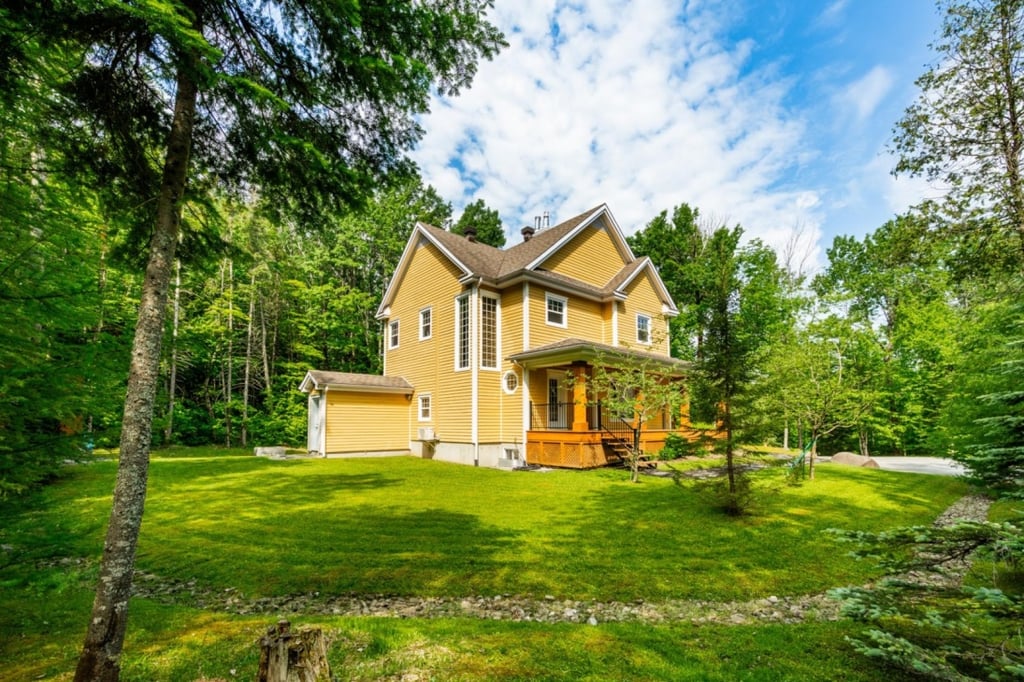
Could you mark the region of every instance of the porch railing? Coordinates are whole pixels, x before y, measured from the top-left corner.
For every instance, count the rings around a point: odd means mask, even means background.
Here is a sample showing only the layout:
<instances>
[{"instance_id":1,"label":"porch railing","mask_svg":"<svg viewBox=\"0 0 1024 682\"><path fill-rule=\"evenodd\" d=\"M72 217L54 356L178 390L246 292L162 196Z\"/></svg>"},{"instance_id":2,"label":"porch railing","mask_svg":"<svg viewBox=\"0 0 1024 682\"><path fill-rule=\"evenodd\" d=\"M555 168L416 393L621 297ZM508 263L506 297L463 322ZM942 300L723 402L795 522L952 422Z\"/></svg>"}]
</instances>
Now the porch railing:
<instances>
[{"instance_id":1,"label":"porch railing","mask_svg":"<svg viewBox=\"0 0 1024 682\"><path fill-rule=\"evenodd\" d=\"M547 403L531 403L529 429L534 430L572 430L574 402ZM586 410L588 430L607 431L626 440L633 431L632 419L624 419L613 414L599 401L594 404L588 404ZM647 423L647 428L670 430L676 428L676 419L666 410L652 417Z\"/></svg>"},{"instance_id":2,"label":"porch railing","mask_svg":"<svg viewBox=\"0 0 1024 682\"><path fill-rule=\"evenodd\" d=\"M600 428L615 439L631 446L636 442L637 434L633 422L619 418L614 415L604 415Z\"/></svg>"},{"instance_id":3,"label":"porch railing","mask_svg":"<svg viewBox=\"0 0 1024 682\"><path fill-rule=\"evenodd\" d=\"M574 407L574 403L570 402L548 403L534 403L530 402L530 430L571 430L572 426ZM587 405L586 410L588 430L601 429L601 415L600 404L592 405Z\"/></svg>"}]
</instances>

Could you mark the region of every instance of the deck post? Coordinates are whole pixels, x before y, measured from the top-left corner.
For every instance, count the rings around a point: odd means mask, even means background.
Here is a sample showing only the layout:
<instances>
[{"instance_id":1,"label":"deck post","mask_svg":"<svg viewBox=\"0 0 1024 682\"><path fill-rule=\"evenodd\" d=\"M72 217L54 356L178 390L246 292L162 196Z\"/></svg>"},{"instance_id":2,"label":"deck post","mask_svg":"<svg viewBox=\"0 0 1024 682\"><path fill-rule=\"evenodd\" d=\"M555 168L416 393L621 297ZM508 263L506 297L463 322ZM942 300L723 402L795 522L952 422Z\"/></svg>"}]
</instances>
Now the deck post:
<instances>
[{"instance_id":1,"label":"deck post","mask_svg":"<svg viewBox=\"0 0 1024 682\"><path fill-rule=\"evenodd\" d=\"M589 426L587 416L586 373L586 363L581 361L576 361L572 363L573 383L573 410L572 431L589 431Z\"/></svg>"}]
</instances>

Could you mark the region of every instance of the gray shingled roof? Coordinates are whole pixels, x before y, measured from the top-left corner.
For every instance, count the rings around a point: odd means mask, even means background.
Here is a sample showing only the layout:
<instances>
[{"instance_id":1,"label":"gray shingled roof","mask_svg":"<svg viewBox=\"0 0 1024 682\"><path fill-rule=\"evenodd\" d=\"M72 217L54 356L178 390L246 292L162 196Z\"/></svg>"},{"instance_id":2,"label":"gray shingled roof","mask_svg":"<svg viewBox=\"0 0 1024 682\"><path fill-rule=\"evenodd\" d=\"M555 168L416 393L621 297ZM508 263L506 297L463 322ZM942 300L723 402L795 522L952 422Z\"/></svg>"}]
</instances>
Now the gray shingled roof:
<instances>
[{"instance_id":1,"label":"gray shingled roof","mask_svg":"<svg viewBox=\"0 0 1024 682\"><path fill-rule=\"evenodd\" d=\"M324 386L349 389L361 389L412 393L413 387L408 381L401 377L327 371L310 370L305 378L312 379L315 389ZM307 383L304 378L303 384Z\"/></svg>"},{"instance_id":2,"label":"gray shingled roof","mask_svg":"<svg viewBox=\"0 0 1024 682\"><path fill-rule=\"evenodd\" d=\"M649 263L647 258L634 259L625 265L604 285L586 282L535 266L531 271L526 269L569 234L606 207L603 203L549 228L538 231L530 240L521 242L505 249L496 248L480 242L470 241L463 236L425 223L418 223L418 228L424 232L466 270L466 276L479 277L498 287L523 275L546 280L554 285L571 289L598 300L606 300L615 295L620 286L635 274L637 270ZM382 316L391 298L386 295L378 310L378 316ZM674 305L669 312L675 313ZM387 293L394 284L393 279Z\"/></svg>"},{"instance_id":3,"label":"gray shingled roof","mask_svg":"<svg viewBox=\"0 0 1024 682\"><path fill-rule=\"evenodd\" d=\"M539 231L531 240L520 243L503 250L480 242L472 242L462 236L431 225L422 224L424 228L458 260L466 266L475 275L495 280L511 275L521 270L601 207L599 206L576 216L550 228Z\"/></svg>"},{"instance_id":4,"label":"gray shingled roof","mask_svg":"<svg viewBox=\"0 0 1024 682\"><path fill-rule=\"evenodd\" d=\"M525 364L535 361L543 362L547 360L559 362L569 359L592 360L603 360L613 365L616 358L634 358L652 360L664 366L669 374L682 374L691 368L691 363L662 354L630 348L620 347L574 338L568 338L511 355L507 359L520 364Z\"/></svg>"},{"instance_id":5,"label":"gray shingled roof","mask_svg":"<svg viewBox=\"0 0 1024 682\"><path fill-rule=\"evenodd\" d=\"M613 293L643 265L648 262L646 258L639 258L624 266L604 287L604 291L609 294Z\"/></svg>"}]
</instances>

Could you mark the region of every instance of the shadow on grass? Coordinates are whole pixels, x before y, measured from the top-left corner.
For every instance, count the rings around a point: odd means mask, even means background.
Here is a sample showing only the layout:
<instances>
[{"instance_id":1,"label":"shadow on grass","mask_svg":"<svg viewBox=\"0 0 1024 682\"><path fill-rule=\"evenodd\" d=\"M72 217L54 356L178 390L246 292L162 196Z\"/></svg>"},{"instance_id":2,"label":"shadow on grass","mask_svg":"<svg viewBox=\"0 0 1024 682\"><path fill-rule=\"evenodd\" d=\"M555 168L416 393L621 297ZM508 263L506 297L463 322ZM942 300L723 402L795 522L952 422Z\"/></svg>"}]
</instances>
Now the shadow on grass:
<instances>
[{"instance_id":1,"label":"shadow on grass","mask_svg":"<svg viewBox=\"0 0 1024 682\"><path fill-rule=\"evenodd\" d=\"M348 593L418 595L490 593L511 568L505 560L517 543L517 532L482 524L475 515L438 509L411 511L368 504L335 509L328 515L316 504L294 507L270 517L258 512L247 519L235 518L230 527L204 519L161 528L159 543L140 543L140 565L177 579L196 578L208 587L240 589L248 598L310 592L327 595ZM233 556L244 557L244 566L229 558Z\"/></svg>"},{"instance_id":2,"label":"shadow on grass","mask_svg":"<svg viewBox=\"0 0 1024 682\"><path fill-rule=\"evenodd\" d=\"M375 490L390 486L400 485L407 479L397 476L389 476L376 472L348 472L310 467L308 462L301 460L272 461L260 458L234 458L200 462L187 459L163 461L150 472L150 491L167 495L184 494L209 494L230 493L233 497L255 501L277 498L319 499L345 491Z\"/></svg>"},{"instance_id":3,"label":"shadow on grass","mask_svg":"<svg viewBox=\"0 0 1024 682\"><path fill-rule=\"evenodd\" d=\"M820 479L797 487L781 486L762 500L760 512L748 517L729 517L713 508L688 485L677 486L663 479L645 479L641 485L615 485L585 498L570 537L551 559L570 575L589 573L606 576L602 589L612 589L624 599L647 598L654 595L694 599L736 600L815 593L840 585L860 582L878 574L870 563L854 561L823 532L831 526L873 530L930 522L967 489L959 482L933 477L850 470L821 472Z\"/></svg>"}]
</instances>

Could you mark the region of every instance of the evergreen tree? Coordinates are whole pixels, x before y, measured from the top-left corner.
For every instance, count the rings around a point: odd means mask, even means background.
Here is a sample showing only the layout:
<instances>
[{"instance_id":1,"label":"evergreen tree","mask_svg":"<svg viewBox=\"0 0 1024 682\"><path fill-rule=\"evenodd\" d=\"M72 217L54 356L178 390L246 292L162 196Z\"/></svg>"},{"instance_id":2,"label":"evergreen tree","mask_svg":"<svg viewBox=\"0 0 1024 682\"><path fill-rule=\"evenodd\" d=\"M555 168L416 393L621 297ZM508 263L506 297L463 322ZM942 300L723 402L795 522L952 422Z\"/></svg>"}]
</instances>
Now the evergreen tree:
<instances>
[{"instance_id":1,"label":"evergreen tree","mask_svg":"<svg viewBox=\"0 0 1024 682\"><path fill-rule=\"evenodd\" d=\"M787 316L784 276L773 251L756 240L741 246L742 229L721 227L710 235L706 255L711 286L708 291L708 314L703 356L697 363L697 394L703 394L707 401L718 407L719 421L726 436L721 444L724 449L728 478L729 512L742 513L743 492L734 458L738 438L746 425L755 423L757 378L763 367L770 348Z\"/></svg>"},{"instance_id":2,"label":"evergreen tree","mask_svg":"<svg viewBox=\"0 0 1024 682\"><path fill-rule=\"evenodd\" d=\"M953 456L964 465L975 482L1004 496L1024 499L1024 305L1018 300L989 304L978 311L980 322L969 336L960 375L962 379L961 395L953 403L951 417L959 428L954 442L960 444Z\"/></svg>"},{"instance_id":3,"label":"evergreen tree","mask_svg":"<svg viewBox=\"0 0 1024 682\"><path fill-rule=\"evenodd\" d=\"M313 219L361 201L385 171L409 168L403 154L422 134L414 117L426 112L432 86L453 95L472 81L478 58L492 56L503 43L500 33L484 19L488 1L404 3L381 0L311 4L289 0L254 5L234 0L158 0L139 5L115 2L25 3L9 7L3 21L2 58L26 84L42 63L23 46L30 37L79 55L60 88L61 126L52 139L66 140L67 170L86 168L108 188L106 211L124 211L133 234L149 236L122 423L119 473L93 612L75 680L116 680L124 633L138 534L143 511L165 316L185 204L195 207L214 181L247 190L258 188L274 207Z\"/></svg>"}]
</instances>

